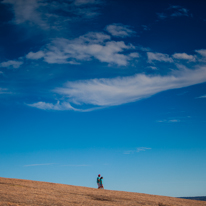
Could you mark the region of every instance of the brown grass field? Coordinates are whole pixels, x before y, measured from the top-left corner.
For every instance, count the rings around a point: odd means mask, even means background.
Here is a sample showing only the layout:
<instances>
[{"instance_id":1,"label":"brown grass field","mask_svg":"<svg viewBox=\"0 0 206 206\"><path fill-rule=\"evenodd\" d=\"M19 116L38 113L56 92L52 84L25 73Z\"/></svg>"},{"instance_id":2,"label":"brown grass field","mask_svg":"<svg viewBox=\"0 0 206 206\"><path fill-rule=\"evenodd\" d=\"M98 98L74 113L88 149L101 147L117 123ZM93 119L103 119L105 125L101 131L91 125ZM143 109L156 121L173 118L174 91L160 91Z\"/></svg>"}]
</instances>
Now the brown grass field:
<instances>
[{"instance_id":1,"label":"brown grass field","mask_svg":"<svg viewBox=\"0 0 206 206\"><path fill-rule=\"evenodd\" d=\"M205 205L206 206L206 202L202 201L188 200L170 197L129 192L106 190L100 190L93 188L75 186L43 182L26 180L15 179L5 178L0 178L0 206L36 206L40 205L51 206L83 205L87 206L94 205L109 205L113 206L126 205L131 206L135 205L140 206L144 205L157 206L201 206Z\"/></svg>"}]
</instances>

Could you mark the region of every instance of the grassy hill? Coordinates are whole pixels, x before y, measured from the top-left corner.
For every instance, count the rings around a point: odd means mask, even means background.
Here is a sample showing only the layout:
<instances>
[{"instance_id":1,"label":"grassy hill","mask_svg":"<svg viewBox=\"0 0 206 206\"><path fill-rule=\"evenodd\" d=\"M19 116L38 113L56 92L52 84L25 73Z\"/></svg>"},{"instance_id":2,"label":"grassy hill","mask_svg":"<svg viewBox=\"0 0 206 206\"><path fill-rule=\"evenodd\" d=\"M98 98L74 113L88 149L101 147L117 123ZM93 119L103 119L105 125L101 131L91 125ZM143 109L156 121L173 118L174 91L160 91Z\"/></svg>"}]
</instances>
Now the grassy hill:
<instances>
[{"instance_id":1,"label":"grassy hill","mask_svg":"<svg viewBox=\"0 0 206 206\"><path fill-rule=\"evenodd\" d=\"M126 205L130 206L135 205L140 206L144 205L157 206L202 206L206 206L206 202L193 200L188 200L184 199L161 196L143 194L139 193L126 192L107 190L100 190L92 188L83 187L67 185L51 183L35 181L15 179L5 178L0 178L0 206L36 206L40 205L51 206L86 205L84 206L97 205L109 205L113 206Z\"/></svg>"}]
</instances>

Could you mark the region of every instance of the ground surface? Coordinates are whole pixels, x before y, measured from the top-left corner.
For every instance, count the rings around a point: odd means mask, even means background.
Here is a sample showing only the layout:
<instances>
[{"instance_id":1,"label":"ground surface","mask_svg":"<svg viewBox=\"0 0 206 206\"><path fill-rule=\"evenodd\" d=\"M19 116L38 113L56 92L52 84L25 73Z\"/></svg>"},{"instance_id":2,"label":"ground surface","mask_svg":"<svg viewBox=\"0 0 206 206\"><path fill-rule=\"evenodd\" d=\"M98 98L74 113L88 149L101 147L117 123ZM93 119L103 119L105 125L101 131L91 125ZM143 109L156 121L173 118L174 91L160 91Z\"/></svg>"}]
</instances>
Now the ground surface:
<instances>
[{"instance_id":1,"label":"ground surface","mask_svg":"<svg viewBox=\"0 0 206 206\"><path fill-rule=\"evenodd\" d=\"M36 206L40 205L49 206L56 206L79 205L83 205L87 206L94 205L109 205L113 206L126 205L130 206L135 205L166 206L184 206L206 206L206 202L201 201L189 200L182 199L169 197L150 195L138 193L124 192L119 191L103 190L98 190L98 189L82 187L51 183L34 181L4 178L0 178L0 206Z\"/></svg>"}]
</instances>

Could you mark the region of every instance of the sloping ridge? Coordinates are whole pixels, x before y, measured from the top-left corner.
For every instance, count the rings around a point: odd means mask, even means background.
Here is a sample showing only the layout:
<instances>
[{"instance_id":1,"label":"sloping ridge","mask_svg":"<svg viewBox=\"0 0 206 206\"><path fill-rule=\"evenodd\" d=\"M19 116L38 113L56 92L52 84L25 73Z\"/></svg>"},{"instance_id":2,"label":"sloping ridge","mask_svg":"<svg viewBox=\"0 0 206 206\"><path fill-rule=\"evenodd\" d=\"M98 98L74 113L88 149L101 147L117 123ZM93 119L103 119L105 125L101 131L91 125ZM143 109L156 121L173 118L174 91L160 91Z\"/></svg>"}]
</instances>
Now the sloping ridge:
<instances>
[{"instance_id":1,"label":"sloping ridge","mask_svg":"<svg viewBox=\"0 0 206 206\"><path fill-rule=\"evenodd\" d=\"M41 205L50 206L85 205L85 206L96 205L109 205L113 206L126 205L130 206L135 205L140 206L144 205L157 206L202 206L202 205L206 206L206 202L193 200L188 200L177 198L137 193L107 190L100 190L92 188L83 187L60 184L43 182L36 181L15 179L5 178L0 178L0 206L36 206Z\"/></svg>"}]
</instances>

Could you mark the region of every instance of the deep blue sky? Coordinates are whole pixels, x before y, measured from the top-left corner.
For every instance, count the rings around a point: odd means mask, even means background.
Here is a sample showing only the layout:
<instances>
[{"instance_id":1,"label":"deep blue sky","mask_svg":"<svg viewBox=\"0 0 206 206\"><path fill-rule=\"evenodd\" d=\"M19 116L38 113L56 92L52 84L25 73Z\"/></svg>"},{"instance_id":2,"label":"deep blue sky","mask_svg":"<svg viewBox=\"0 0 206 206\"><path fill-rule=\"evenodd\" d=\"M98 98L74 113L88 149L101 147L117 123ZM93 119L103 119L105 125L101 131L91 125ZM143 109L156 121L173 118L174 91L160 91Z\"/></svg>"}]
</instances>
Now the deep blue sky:
<instances>
[{"instance_id":1,"label":"deep blue sky","mask_svg":"<svg viewBox=\"0 0 206 206\"><path fill-rule=\"evenodd\" d=\"M206 112L205 108L206 98L206 26L205 1L149 1L63 0L59 1L37 0L0 0L0 135L1 139L0 152L0 176L4 177L36 180L92 187L96 187L96 177L99 173L104 177L105 189L119 190L171 196L198 196L205 195L206 183L206 141L205 136Z\"/></svg>"}]
</instances>

